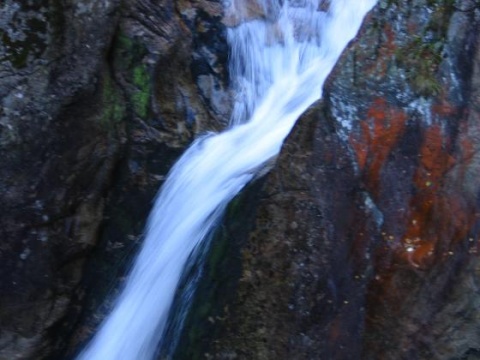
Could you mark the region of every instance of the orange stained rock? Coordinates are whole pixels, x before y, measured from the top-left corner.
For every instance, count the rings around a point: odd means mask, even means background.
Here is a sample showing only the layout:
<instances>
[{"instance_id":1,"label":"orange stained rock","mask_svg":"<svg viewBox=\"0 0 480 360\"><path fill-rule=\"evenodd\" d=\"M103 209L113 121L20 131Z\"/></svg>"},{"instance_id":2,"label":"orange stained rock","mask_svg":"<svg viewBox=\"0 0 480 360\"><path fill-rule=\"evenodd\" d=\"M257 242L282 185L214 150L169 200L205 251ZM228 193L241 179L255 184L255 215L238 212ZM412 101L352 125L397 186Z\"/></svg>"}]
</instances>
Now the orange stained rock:
<instances>
[{"instance_id":1,"label":"orange stained rock","mask_svg":"<svg viewBox=\"0 0 480 360\"><path fill-rule=\"evenodd\" d=\"M399 256L402 256L413 266L417 268L423 268L427 266L428 260L432 260L434 249L434 242L425 242L418 238L414 240L421 244L415 244L407 246L404 252Z\"/></svg>"},{"instance_id":2,"label":"orange stained rock","mask_svg":"<svg viewBox=\"0 0 480 360\"><path fill-rule=\"evenodd\" d=\"M413 210L411 216L415 219L411 221L402 240L402 247L398 248L395 252L397 259L404 263L408 263L416 268L425 269L433 265L435 261L443 259L453 254L458 243L468 238L469 231L475 222L476 215L473 206L462 194L455 192L444 191L437 194L425 205L417 207ZM414 199L420 201L418 197ZM394 263L399 261L394 260Z\"/></svg>"},{"instance_id":3,"label":"orange stained rock","mask_svg":"<svg viewBox=\"0 0 480 360\"><path fill-rule=\"evenodd\" d=\"M363 121L360 125L361 130L360 134L357 138L353 137L353 133L350 137L349 142L355 153L358 166L361 171L363 171L367 162L367 158L369 154L368 141L368 126Z\"/></svg>"},{"instance_id":4,"label":"orange stained rock","mask_svg":"<svg viewBox=\"0 0 480 360\"><path fill-rule=\"evenodd\" d=\"M425 129L424 139L419 152L419 163L413 181L416 187L416 191L410 202L410 212L405 233L402 239L402 245L398 255L415 267L424 267L433 261L434 251L440 237L444 238L437 227L447 221L451 214L442 204L444 203L443 197L448 196L443 190L446 174L456 161L449 153L448 142L444 137L441 127L437 124Z\"/></svg>"},{"instance_id":5,"label":"orange stained rock","mask_svg":"<svg viewBox=\"0 0 480 360\"><path fill-rule=\"evenodd\" d=\"M384 248L378 250L382 259L379 271L384 274L399 266L427 269L437 261L452 253L458 243L466 238L475 221L475 206L463 191L462 169L467 169L471 158L474 157L476 145L466 128L462 130L456 140L439 123L423 128L423 142L419 145L417 166L412 179L413 190L406 215L403 235L396 241L385 241ZM377 195L381 184L381 171L392 152L404 134L407 116L402 110L387 103L384 98L377 98L371 104L367 112L365 120L360 123L357 130L351 133L349 140L366 187L371 194ZM459 110L442 100L430 110L443 119L457 115ZM451 171L454 167L460 170L454 177ZM364 239L356 239L357 245L362 245Z\"/></svg>"},{"instance_id":6,"label":"orange stained rock","mask_svg":"<svg viewBox=\"0 0 480 360\"><path fill-rule=\"evenodd\" d=\"M355 152L358 165L364 175L366 184L373 193L377 192L380 179L380 172L384 164L395 145L404 133L407 116L402 110L389 105L384 98L377 98L373 102L367 112L366 116L366 120L361 122L358 134L352 133L350 137L350 144Z\"/></svg>"},{"instance_id":7,"label":"orange stained rock","mask_svg":"<svg viewBox=\"0 0 480 360\"><path fill-rule=\"evenodd\" d=\"M457 157L452 156L448 135L444 135L439 125L434 125L426 129L420 152L419 164L413 180L416 187L416 191L410 202L410 212L406 230L402 242L402 248L399 252L400 257L416 267L426 268L436 260L443 258L455 248L457 243L465 239L475 220L475 207L466 194L462 192L463 178L449 176L451 169L456 165L463 167L467 167L469 163L462 160L472 152L473 145L465 138L459 138L460 149L456 151Z\"/></svg>"},{"instance_id":8,"label":"orange stained rock","mask_svg":"<svg viewBox=\"0 0 480 360\"><path fill-rule=\"evenodd\" d=\"M419 159L419 166L415 175L414 182L417 188L423 190L432 190L431 188L432 184L437 184L443 180L445 174L452 168L455 163L455 159L450 154L449 139L445 138L440 125L436 124L426 129L423 143L420 150Z\"/></svg>"}]
</instances>

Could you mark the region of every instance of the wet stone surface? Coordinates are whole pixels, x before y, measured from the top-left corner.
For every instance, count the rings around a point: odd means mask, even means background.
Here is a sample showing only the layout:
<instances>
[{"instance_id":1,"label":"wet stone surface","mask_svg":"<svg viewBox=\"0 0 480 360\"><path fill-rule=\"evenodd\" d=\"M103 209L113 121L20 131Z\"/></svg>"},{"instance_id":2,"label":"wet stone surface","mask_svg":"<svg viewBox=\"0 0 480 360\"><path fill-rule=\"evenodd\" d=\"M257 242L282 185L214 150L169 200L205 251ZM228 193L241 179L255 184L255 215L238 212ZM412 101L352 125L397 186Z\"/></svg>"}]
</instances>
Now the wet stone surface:
<instances>
[{"instance_id":1,"label":"wet stone surface","mask_svg":"<svg viewBox=\"0 0 480 360\"><path fill-rule=\"evenodd\" d=\"M357 41L349 47L327 83L323 99L304 115L287 141L273 172L231 207L207 263L209 278L202 284L178 358L233 359L479 359L479 238L480 97L480 11L475 1L381 1L367 19ZM224 30L238 21L216 1L4 1L0 6L0 238L0 359L67 359L89 338L107 311L140 241L152 198L174 161L198 133L224 128L232 106L226 63L229 57ZM251 5L248 17L265 17L261 10Z\"/></svg>"},{"instance_id":2,"label":"wet stone surface","mask_svg":"<svg viewBox=\"0 0 480 360\"><path fill-rule=\"evenodd\" d=\"M242 257L243 275L239 278L237 295L223 323L226 332L214 339L208 358L223 359L275 358L296 359L475 359L480 343L477 320L480 313L478 301L479 181L473 174L479 171L478 145L479 123L477 87L479 60L479 9L458 12L452 2L426 2L382 1L367 19L358 41L346 52L327 83L323 101L306 114L286 143L279 160L262 193L254 230L247 238Z\"/></svg>"}]
</instances>

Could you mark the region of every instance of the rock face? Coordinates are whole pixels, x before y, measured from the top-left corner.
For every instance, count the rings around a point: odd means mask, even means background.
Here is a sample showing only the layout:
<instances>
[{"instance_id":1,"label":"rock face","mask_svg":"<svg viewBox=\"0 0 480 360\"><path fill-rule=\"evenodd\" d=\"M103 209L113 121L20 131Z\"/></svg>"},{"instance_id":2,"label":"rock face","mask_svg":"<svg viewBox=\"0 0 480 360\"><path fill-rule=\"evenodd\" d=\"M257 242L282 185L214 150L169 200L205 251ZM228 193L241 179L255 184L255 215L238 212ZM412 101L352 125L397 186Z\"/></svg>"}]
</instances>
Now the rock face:
<instances>
[{"instance_id":1,"label":"rock face","mask_svg":"<svg viewBox=\"0 0 480 360\"><path fill-rule=\"evenodd\" d=\"M242 251L243 272L239 280L237 294L225 318L217 317L225 330L214 340L209 356L218 359L479 359L480 338L479 263L478 259L480 188L479 123L480 11L478 3L468 2L381 1L367 20L359 39L346 53L334 72L326 88L324 99L303 117L286 143L276 168L269 177L262 194L254 227Z\"/></svg>"},{"instance_id":2,"label":"rock face","mask_svg":"<svg viewBox=\"0 0 480 360\"><path fill-rule=\"evenodd\" d=\"M225 65L228 53L224 36L221 4L213 1L93 1L22 1L8 0L0 5L0 151L2 158L0 165L0 231L2 240L0 250L0 359L25 359L62 358L68 341L72 349L92 333L100 315L93 312L103 301L115 275L121 276L123 268L133 254L156 190L175 159L198 132L222 128L228 120L231 98L225 89L228 79Z\"/></svg>"},{"instance_id":3,"label":"rock face","mask_svg":"<svg viewBox=\"0 0 480 360\"><path fill-rule=\"evenodd\" d=\"M360 36L341 59L325 89L324 98L304 115L290 136L272 174L252 186L231 205L223 225L213 242L205 276L175 358L261 359L478 359L480 346L480 287L478 254L480 190L480 5L475 0L381 0L367 20ZM0 6L0 155L0 235L0 359L68 359L92 333L111 303L113 278L120 283L141 236L152 198L172 164L197 133L224 128L233 102L228 86L225 26L235 26L236 16L224 16L221 2L204 0L64 1L5 1ZM252 4L248 16L263 17Z\"/></svg>"},{"instance_id":4,"label":"rock face","mask_svg":"<svg viewBox=\"0 0 480 360\"><path fill-rule=\"evenodd\" d=\"M81 4L53 1L40 3L7 0L1 4L0 87L0 124L1 184L0 230L2 241L0 248L0 359L42 358L57 341L47 333L55 328L72 303L73 292L81 277L82 264L87 253L94 245L102 218L105 196L120 149L121 120L124 108L120 106L115 114L109 110L109 96L118 96L102 84L109 81L104 55L110 44L117 19L116 2L85 2ZM90 12L95 12L97 17L91 17Z\"/></svg>"}]
</instances>

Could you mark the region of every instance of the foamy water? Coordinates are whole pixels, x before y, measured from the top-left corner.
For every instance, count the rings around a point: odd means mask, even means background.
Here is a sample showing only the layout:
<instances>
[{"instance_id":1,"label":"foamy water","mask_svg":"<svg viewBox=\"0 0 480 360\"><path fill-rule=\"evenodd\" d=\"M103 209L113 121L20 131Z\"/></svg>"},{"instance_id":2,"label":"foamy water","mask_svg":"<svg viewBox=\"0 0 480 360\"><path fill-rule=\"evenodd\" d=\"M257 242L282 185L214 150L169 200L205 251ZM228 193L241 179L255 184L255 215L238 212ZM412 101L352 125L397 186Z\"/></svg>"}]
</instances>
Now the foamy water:
<instances>
[{"instance_id":1,"label":"foamy water","mask_svg":"<svg viewBox=\"0 0 480 360\"><path fill-rule=\"evenodd\" d=\"M213 134L197 139L174 166L158 195L148 221L144 243L112 312L105 320L92 340L78 358L82 360L151 360L162 337L178 283L191 254L212 230L230 200L262 169L268 160L276 156L298 117L314 102L320 98L323 84L346 45L356 35L365 15L375 4L377 0L332 0L327 12L321 11L319 1L305 0L293 5L287 1L278 11L274 19L249 21L228 30L228 40L232 49L231 76L235 79L237 95L230 128L219 134Z\"/></svg>"}]
</instances>

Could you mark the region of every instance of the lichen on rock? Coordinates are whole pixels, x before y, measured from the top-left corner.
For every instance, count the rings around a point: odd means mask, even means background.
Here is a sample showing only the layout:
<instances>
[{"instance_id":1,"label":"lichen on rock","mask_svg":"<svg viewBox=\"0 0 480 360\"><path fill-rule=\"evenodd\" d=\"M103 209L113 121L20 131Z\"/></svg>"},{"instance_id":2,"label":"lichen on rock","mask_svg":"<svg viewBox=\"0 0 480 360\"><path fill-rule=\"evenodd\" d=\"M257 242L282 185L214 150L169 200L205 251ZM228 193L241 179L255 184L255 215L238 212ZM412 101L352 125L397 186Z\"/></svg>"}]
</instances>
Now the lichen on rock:
<instances>
[{"instance_id":1,"label":"lichen on rock","mask_svg":"<svg viewBox=\"0 0 480 360\"><path fill-rule=\"evenodd\" d=\"M179 358L254 359L346 359L367 358L402 359L458 359L478 357L479 340L478 261L480 134L480 68L479 37L480 9L476 0L380 0L355 42L347 50L325 86L324 99L310 109L287 140L275 168L267 178L255 183L233 204L213 242L205 273L180 343ZM233 102L227 70L228 52L224 29L239 22L219 1L24 1L5 0L0 7L0 170L2 177L0 184L0 323L0 359L68 358L82 346L108 311L140 242L152 198L176 159L197 134L226 127ZM252 4L246 16L265 19L265 14Z\"/></svg>"}]
</instances>

